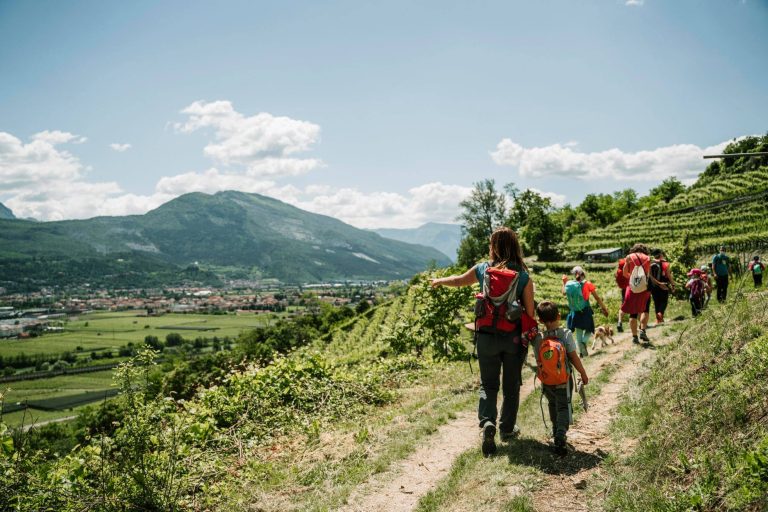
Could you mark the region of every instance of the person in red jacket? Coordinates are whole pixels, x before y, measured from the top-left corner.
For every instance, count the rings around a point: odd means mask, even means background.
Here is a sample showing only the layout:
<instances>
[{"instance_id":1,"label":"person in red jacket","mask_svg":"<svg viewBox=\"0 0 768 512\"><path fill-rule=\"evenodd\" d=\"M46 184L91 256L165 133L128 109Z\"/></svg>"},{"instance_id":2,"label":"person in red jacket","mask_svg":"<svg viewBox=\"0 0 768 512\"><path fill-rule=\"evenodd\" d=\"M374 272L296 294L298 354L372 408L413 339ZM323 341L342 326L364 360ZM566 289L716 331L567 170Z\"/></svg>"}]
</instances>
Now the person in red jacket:
<instances>
[{"instance_id":1,"label":"person in red jacket","mask_svg":"<svg viewBox=\"0 0 768 512\"><path fill-rule=\"evenodd\" d=\"M642 339L645 343L651 342L646 333L650 300L650 292L648 288L650 272L650 263L649 250L645 244L638 243L631 248L625 260L623 274L629 281L625 294L625 300L621 310L630 315L630 325L633 337L632 342L636 344ZM638 316L640 320L639 333L638 332ZM634 271L638 266L643 270ZM634 278L639 281L633 283Z\"/></svg>"},{"instance_id":2,"label":"person in red jacket","mask_svg":"<svg viewBox=\"0 0 768 512\"><path fill-rule=\"evenodd\" d=\"M615 276L616 284L620 290L621 298L621 304L617 315L618 319L617 324L617 332L623 332L623 314L621 307L624 303L626 290L630 280L624 276L623 270L625 263L625 259L622 258L618 260L618 265Z\"/></svg>"}]
</instances>

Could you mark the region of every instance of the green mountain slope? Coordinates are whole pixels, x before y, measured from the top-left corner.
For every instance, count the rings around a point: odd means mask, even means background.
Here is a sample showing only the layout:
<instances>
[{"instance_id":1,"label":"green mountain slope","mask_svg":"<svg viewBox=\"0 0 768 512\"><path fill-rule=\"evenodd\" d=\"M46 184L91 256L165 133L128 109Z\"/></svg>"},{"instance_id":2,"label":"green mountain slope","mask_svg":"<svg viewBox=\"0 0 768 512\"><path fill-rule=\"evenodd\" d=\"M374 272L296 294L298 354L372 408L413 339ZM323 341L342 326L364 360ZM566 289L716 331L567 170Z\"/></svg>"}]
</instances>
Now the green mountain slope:
<instances>
[{"instance_id":1,"label":"green mountain slope","mask_svg":"<svg viewBox=\"0 0 768 512\"><path fill-rule=\"evenodd\" d=\"M411 229L376 229L375 232L384 237L404 242L424 245L435 248L455 262L457 252L461 238L461 226L456 224L434 223L427 223L417 228Z\"/></svg>"},{"instance_id":2,"label":"green mountain slope","mask_svg":"<svg viewBox=\"0 0 768 512\"><path fill-rule=\"evenodd\" d=\"M0 204L0 219L15 219L15 216L11 210L1 203Z\"/></svg>"},{"instance_id":3,"label":"green mountain slope","mask_svg":"<svg viewBox=\"0 0 768 512\"><path fill-rule=\"evenodd\" d=\"M265 196L229 191L211 195L196 193L181 196L144 215L42 223L19 221L0 222L0 255L11 258L38 257L78 259L100 257L112 260L118 255L141 255L144 262L185 267L195 262L208 267L239 267L264 277L274 277L286 282L302 282L335 279L382 279L409 278L433 261L440 265L448 265L449 259L435 249L389 240L371 232L355 228L330 217L310 213Z\"/></svg>"}]
</instances>

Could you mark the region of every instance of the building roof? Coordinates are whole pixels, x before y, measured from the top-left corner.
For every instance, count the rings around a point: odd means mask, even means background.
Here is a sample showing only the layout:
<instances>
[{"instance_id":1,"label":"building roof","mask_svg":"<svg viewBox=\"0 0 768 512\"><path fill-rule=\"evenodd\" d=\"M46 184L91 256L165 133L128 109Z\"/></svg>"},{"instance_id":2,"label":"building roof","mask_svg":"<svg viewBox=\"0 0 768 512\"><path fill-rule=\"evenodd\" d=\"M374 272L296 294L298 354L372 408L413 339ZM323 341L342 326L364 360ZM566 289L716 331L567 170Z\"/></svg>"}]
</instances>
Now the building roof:
<instances>
[{"instance_id":1,"label":"building roof","mask_svg":"<svg viewBox=\"0 0 768 512\"><path fill-rule=\"evenodd\" d=\"M590 251L585 253L585 257L587 255L599 255L610 254L617 251L621 251L621 248L608 248L606 249L598 249Z\"/></svg>"}]
</instances>

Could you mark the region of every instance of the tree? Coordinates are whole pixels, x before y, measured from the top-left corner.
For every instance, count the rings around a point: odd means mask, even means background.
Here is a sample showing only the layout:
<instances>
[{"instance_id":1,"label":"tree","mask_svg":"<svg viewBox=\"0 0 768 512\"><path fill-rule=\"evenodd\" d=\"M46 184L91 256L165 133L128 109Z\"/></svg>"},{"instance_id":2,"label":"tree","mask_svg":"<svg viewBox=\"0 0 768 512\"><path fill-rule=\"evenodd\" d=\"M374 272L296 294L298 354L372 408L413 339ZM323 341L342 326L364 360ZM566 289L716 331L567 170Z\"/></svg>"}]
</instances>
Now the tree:
<instances>
[{"instance_id":1,"label":"tree","mask_svg":"<svg viewBox=\"0 0 768 512\"><path fill-rule=\"evenodd\" d=\"M520 227L521 237L528 251L538 255L542 260L552 259L557 256L556 245L562 241L562 229L555 219L555 214L557 210L552 204L550 199L528 189L517 197L511 209L513 219Z\"/></svg>"},{"instance_id":2,"label":"tree","mask_svg":"<svg viewBox=\"0 0 768 512\"><path fill-rule=\"evenodd\" d=\"M495 228L505 224L506 218L506 199L503 193L496 190L495 182L492 178L476 183L470 197L459 203L463 211L458 218L462 223L462 231L463 235L458 252L458 261L462 266L469 267L473 265L487 254L489 237Z\"/></svg>"},{"instance_id":3,"label":"tree","mask_svg":"<svg viewBox=\"0 0 768 512\"><path fill-rule=\"evenodd\" d=\"M657 198L661 201L668 203L678 195L686 191L686 187L675 177L671 177L662 181L662 183L649 191L649 196Z\"/></svg>"}]
</instances>

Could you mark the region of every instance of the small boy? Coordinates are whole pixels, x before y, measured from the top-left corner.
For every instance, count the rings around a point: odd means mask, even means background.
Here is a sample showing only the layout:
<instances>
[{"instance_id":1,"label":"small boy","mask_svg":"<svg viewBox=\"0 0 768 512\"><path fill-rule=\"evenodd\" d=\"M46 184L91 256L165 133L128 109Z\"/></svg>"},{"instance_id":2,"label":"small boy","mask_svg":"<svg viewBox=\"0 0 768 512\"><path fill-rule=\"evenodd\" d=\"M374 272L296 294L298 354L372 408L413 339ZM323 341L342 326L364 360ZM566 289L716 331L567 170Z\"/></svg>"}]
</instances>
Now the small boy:
<instances>
[{"instance_id":1,"label":"small boy","mask_svg":"<svg viewBox=\"0 0 768 512\"><path fill-rule=\"evenodd\" d=\"M755 288L758 288L762 286L762 277L764 269L763 263L760 260L760 255L755 255L749 265L748 269L752 274Z\"/></svg>"},{"instance_id":2,"label":"small boy","mask_svg":"<svg viewBox=\"0 0 768 512\"><path fill-rule=\"evenodd\" d=\"M703 280L707 277L699 268L694 268L686 275L690 278L684 287L689 290L689 299L691 306L692 314L693 318L699 315L704 307L706 293L711 290L711 288L707 281Z\"/></svg>"},{"instance_id":3,"label":"small boy","mask_svg":"<svg viewBox=\"0 0 768 512\"><path fill-rule=\"evenodd\" d=\"M572 364L579 373L583 384L587 384L589 379L578 354L578 350L571 331L561 327L561 317L557 305L550 301L542 301L536 308L538 319L545 326L545 330L539 333L533 341L534 351L539 372L539 378L542 382L543 392L547 398L550 418L553 426L554 444L554 450L556 454L562 456L567 455L566 441L567 433L571 420L570 397L573 389ZM546 385L542 376L543 361L540 352L545 340L557 339L563 347L567 355L564 371L567 372L567 382L560 385Z\"/></svg>"}]
</instances>

